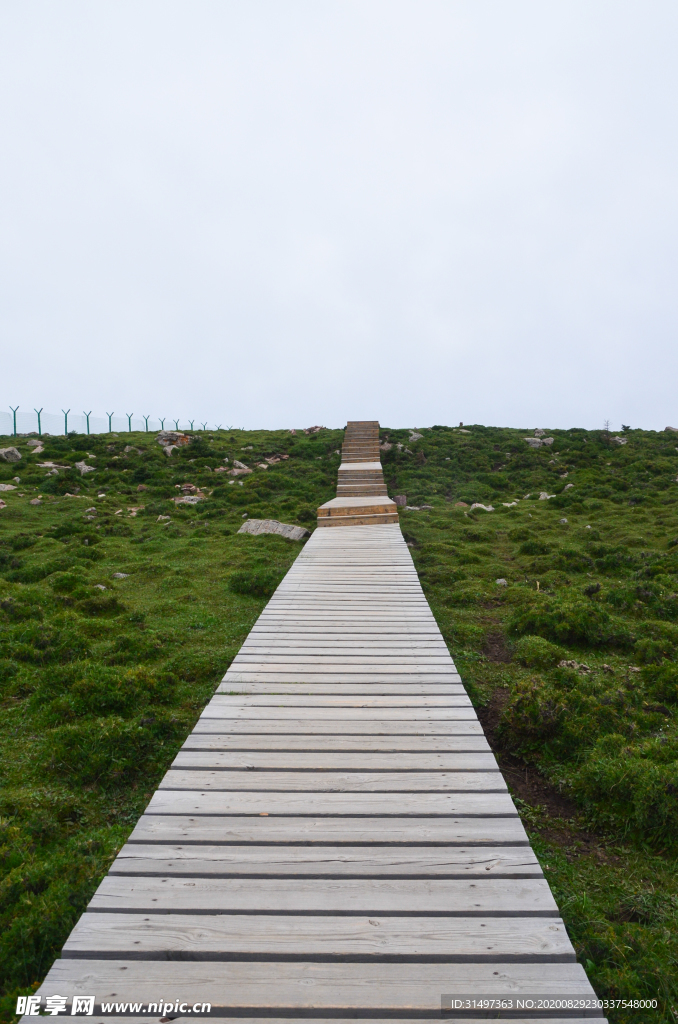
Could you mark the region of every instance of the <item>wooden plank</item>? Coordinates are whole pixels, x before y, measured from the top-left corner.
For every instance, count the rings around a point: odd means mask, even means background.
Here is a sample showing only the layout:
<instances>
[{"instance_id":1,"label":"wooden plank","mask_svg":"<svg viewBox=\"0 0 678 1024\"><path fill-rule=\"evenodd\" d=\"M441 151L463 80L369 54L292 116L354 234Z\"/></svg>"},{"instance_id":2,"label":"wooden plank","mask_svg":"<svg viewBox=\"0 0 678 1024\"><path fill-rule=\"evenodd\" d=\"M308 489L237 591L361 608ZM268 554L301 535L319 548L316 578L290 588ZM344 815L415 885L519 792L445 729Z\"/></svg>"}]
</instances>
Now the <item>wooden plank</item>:
<instances>
[{"instance_id":1,"label":"wooden plank","mask_svg":"<svg viewBox=\"0 0 678 1024\"><path fill-rule=\"evenodd\" d=\"M262 844L334 845L377 844L393 846L408 846L413 845L491 847L510 845L529 846L524 828L518 816L498 817L457 817L412 815L408 817L386 816L336 817L307 815L303 816L250 816L167 814L146 811L138 821L128 842L149 842L227 845L247 843Z\"/></svg>"},{"instance_id":2,"label":"wooden plank","mask_svg":"<svg viewBox=\"0 0 678 1024\"><path fill-rule=\"evenodd\" d=\"M377 959L455 963L573 962L577 959L561 920L545 918L491 918L389 917L308 916L172 914L86 913L80 919L63 948L63 958L121 958L136 960L211 961L266 958L317 961Z\"/></svg>"},{"instance_id":3,"label":"wooden plank","mask_svg":"<svg viewBox=\"0 0 678 1024\"><path fill-rule=\"evenodd\" d=\"M257 792L280 793L403 793L504 793L507 785L497 767L493 771L381 772L342 771L246 770L217 770L170 768L159 784L158 790L226 792L241 793Z\"/></svg>"},{"instance_id":4,"label":"wooden plank","mask_svg":"<svg viewBox=\"0 0 678 1024\"><path fill-rule=\"evenodd\" d=\"M245 792L173 791L157 789L148 806L148 812L165 814L284 815L329 815L333 816L386 815L402 816L413 815L486 817L491 816L514 816L516 812L508 793L381 793Z\"/></svg>"},{"instance_id":5,"label":"wooden plank","mask_svg":"<svg viewBox=\"0 0 678 1024\"><path fill-rule=\"evenodd\" d=\"M505 846L468 848L412 846L396 848L392 846L297 846L219 845L128 843L121 849L110 870L111 875L148 875L194 877L228 877L242 875L253 877L376 877L515 878L544 876L531 848Z\"/></svg>"},{"instance_id":6,"label":"wooden plank","mask_svg":"<svg viewBox=\"0 0 678 1024\"><path fill-rule=\"evenodd\" d=\"M221 707L229 707L235 709L264 708L309 708L314 709L352 708L387 709L406 708L411 709L439 708L446 709L472 706L470 700L465 694L448 694L441 696L418 696L378 695L362 694L353 696L349 695L306 694L296 693L289 694L233 695L226 693L218 693L212 699L212 703Z\"/></svg>"},{"instance_id":7,"label":"wooden plank","mask_svg":"<svg viewBox=\"0 0 678 1024\"><path fill-rule=\"evenodd\" d=\"M558 917L557 908L547 882L542 878L499 879L490 877L477 879L399 879L255 878L237 877L222 879L213 877L189 879L172 876L138 878L106 875L89 904L89 911L126 912L229 914L260 912L349 915L360 914L381 914L385 916L476 917L487 916L527 916Z\"/></svg>"},{"instance_id":8,"label":"wooden plank","mask_svg":"<svg viewBox=\"0 0 678 1024\"><path fill-rule=\"evenodd\" d=\"M476 714L473 707L463 707L434 709L404 708L329 708L313 707L307 709L317 722L366 722L395 723L404 722L412 724L419 722L445 723L454 721L475 720ZM213 699L202 712L201 719L234 719L269 720L279 722L298 719L305 709L298 707L275 707L264 708L223 705L217 700Z\"/></svg>"},{"instance_id":9,"label":"wooden plank","mask_svg":"<svg viewBox=\"0 0 678 1024\"><path fill-rule=\"evenodd\" d=\"M409 752L379 753L309 752L305 750L294 753L250 751L246 752L218 751L213 749L202 751L186 749L186 745L177 755L171 769L235 770L237 775L243 770L260 772L289 771L309 771L315 773L343 771L371 772L397 772L403 774L414 772L497 772L497 763L492 753Z\"/></svg>"},{"instance_id":10,"label":"wooden plank","mask_svg":"<svg viewBox=\"0 0 678 1024\"><path fill-rule=\"evenodd\" d=\"M431 754L438 752L461 754L475 752L490 753L489 745L483 736L477 735L412 736L320 735L307 734L291 735L286 731L282 733L252 733L212 731L192 732L182 746L182 752L195 751L215 751L260 752L264 751L285 752L308 752L309 756L333 752L372 753L385 753L398 752Z\"/></svg>"},{"instance_id":11,"label":"wooden plank","mask_svg":"<svg viewBox=\"0 0 678 1024\"><path fill-rule=\"evenodd\" d=\"M446 721L411 721L399 720L391 722L370 719L345 721L325 718L321 720L315 718L297 719L230 719L202 717L197 723L192 735L229 731L232 735L259 734L310 735L349 736L437 736L442 737L482 735L482 728L477 719Z\"/></svg>"},{"instance_id":12,"label":"wooden plank","mask_svg":"<svg viewBox=\"0 0 678 1024\"><path fill-rule=\"evenodd\" d=\"M574 963L551 964L547 972L541 964L504 964L499 971L494 964L368 963L185 962L179 971L174 963L153 961L58 959L37 991L40 995L67 994L69 1011L72 995L96 995L95 1014L100 1014L102 1002L152 1003L161 998L166 1002L193 1005L197 999L210 1004L212 1015L230 1014L283 1013L361 1014L440 1016L442 993L487 995L496 997L526 995L559 995L592 999L596 997L581 965ZM601 1010L592 1010L586 1015L602 1017Z\"/></svg>"},{"instance_id":13,"label":"wooden plank","mask_svg":"<svg viewBox=\"0 0 678 1024\"><path fill-rule=\"evenodd\" d=\"M223 693L254 694L290 694L297 693L333 695L366 696L376 695L385 696L434 696L438 694L449 694L456 695L466 693L461 685L454 683L414 683L404 682L355 684L357 683L325 683L314 681L302 681L291 683L251 682L236 681L227 676L218 686L215 695Z\"/></svg>"}]
</instances>

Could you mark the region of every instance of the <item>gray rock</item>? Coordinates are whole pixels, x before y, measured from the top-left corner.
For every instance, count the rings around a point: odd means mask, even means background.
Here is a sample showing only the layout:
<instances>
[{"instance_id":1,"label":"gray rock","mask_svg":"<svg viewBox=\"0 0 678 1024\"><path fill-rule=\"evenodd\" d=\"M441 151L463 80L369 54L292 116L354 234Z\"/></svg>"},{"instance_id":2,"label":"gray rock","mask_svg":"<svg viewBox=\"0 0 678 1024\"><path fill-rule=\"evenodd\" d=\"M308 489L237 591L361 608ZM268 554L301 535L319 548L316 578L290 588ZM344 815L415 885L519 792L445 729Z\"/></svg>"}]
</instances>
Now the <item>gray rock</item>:
<instances>
[{"instance_id":1,"label":"gray rock","mask_svg":"<svg viewBox=\"0 0 678 1024\"><path fill-rule=\"evenodd\" d=\"M107 590L107 587L101 584L97 584L96 586L95 584L95 589L99 589L99 590L103 591Z\"/></svg>"},{"instance_id":2,"label":"gray rock","mask_svg":"<svg viewBox=\"0 0 678 1024\"><path fill-rule=\"evenodd\" d=\"M567 524L568 522L567 518L561 518L559 521L560 524Z\"/></svg>"},{"instance_id":3,"label":"gray rock","mask_svg":"<svg viewBox=\"0 0 678 1024\"><path fill-rule=\"evenodd\" d=\"M112 574L112 578L115 579L123 579L128 578L129 574L122 573L118 572ZM168 518L170 517L165 517Z\"/></svg>"},{"instance_id":4,"label":"gray rock","mask_svg":"<svg viewBox=\"0 0 678 1024\"><path fill-rule=\"evenodd\" d=\"M540 438L536 437L526 437L522 439L531 447L534 448L538 448L542 446L542 442Z\"/></svg>"},{"instance_id":5,"label":"gray rock","mask_svg":"<svg viewBox=\"0 0 678 1024\"><path fill-rule=\"evenodd\" d=\"M504 578L498 578L500 579L496 579L496 585L505 587L508 586L508 581Z\"/></svg>"},{"instance_id":6,"label":"gray rock","mask_svg":"<svg viewBox=\"0 0 678 1024\"><path fill-rule=\"evenodd\" d=\"M410 443L414 442L422 438L424 435L418 432L414 431L411 431L409 439Z\"/></svg>"},{"instance_id":7,"label":"gray rock","mask_svg":"<svg viewBox=\"0 0 678 1024\"><path fill-rule=\"evenodd\" d=\"M565 484L564 491L574 487L574 484L570 483L566 485Z\"/></svg>"},{"instance_id":8,"label":"gray rock","mask_svg":"<svg viewBox=\"0 0 678 1024\"><path fill-rule=\"evenodd\" d=\"M665 431L673 432L678 433L678 427L667 426L666 428L665 426Z\"/></svg>"},{"instance_id":9,"label":"gray rock","mask_svg":"<svg viewBox=\"0 0 678 1024\"><path fill-rule=\"evenodd\" d=\"M183 432L173 431L160 431L156 436L157 443L164 447L169 445L182 446L190 443L191 437Z\"/></svg>"},{"instance_id":10,"label":"gray rock","mask_svg":"<svg viewBox=\"0 0 678 1024\"><path fill-rule=\"evenodd\" d=\"M83 476L90 472L95 472L95 467L89 465L84 461L80 461L75 463L75 468L77 468Z\"/></svg>"},{"instance_id":11,"label":"gray rock","mask_svg":"<svg viewBox=\"0 0 678 1024\"><path fill-rule=\"evenodd\" d=\"M406 507L406 495L396 495L393 499L396 505L400 507Z\"/></svg>"},{"instance_id":12,"label":"gray rock","mask_svg":"<svg viewBox=\"0 0 678 1024\"><path fill-rule=\"evenodd\" d=\"M546 433L546 431L538 428L539 429L535 429L534 434L535 437L544 437Z\"/></svg>"},{"instance_id":13,"label":"gray rock","mask_svg":"<svg viewBox=\"0 0 678 1024\"><path fill-rule=\"evenodd\" d=\"M0 459L9 463L17 462L21 460L21 455L16 447L10 447L6 448L0 449Z\"/></svg>"},{"instance_id":14,"label":"gray rock","mask_svg":"<svg viewBox=\"0 0 678 1024\"><path fill-rule=\"evenodd\" d=\"M494 511L494 507L490 505L488 506L481 503L474 503L470 505L470 510L474 509L479 508L488 512Z\"/></svg>"},{"instance_id":15,"label":"gray rock","mask_svg":"<svg viewBox=\"0 0 678 1024\"><path fill-rule=\"evenodd\" d=\"M5 491L12 491L17 489L15 485L9 484L0 483L0 491L4 492Z\"/></svg>"},{"instance_id":16,"label":"gray rock","mask_svg":"<svg viewBox=\"0 0 678 1024\"><path fill-rule=\"evenodd\" d=\"M245 533L254 535L265 534L276 534L295 541L303 540L310 535L309 531L301 527L272 520L248 519L239 529L238 533Z\"/></svg>"},{"instance_id":17,"label":"gray rock","mask_svg":"<svg viewBox=\"0 0 678 1024\"><path fill-rule=\"evenodd\" d=\"M625 445L629 439L617 435L610 438L610 441L615 443L619 445Z\"/></svg>"},{"instance_id":18,"label":"gray rock","mask_svg":"<svg viewBox=\"0 0 678 1024\"><path fill-rule=\"evenodd\" d=\"M187 495L182 497L177 497L173 499L176 505L194 505L205 499L200 495Z\"/></svg>"},{"instance_id":19,"label":"gray rock","mask_svg":"<svg viewBox=\"0 0 678 1024\"><path fill-rule=\"evenodd\" d=\"M238 460L234 460L233 466L237 468L243 470L247 470L250 468L245 464L243 463Z\"/></svg>"},{"instance_id":20,"label":"gray rock","mask_svg":"<svg viewBox=\"0 0 678 1024\"><path fill-rule=\"evenodd\" d=\"M548 500L551 498L555 497L555 495L551 495L546 492L540 492L539 496L539 500Z\"/></svg>"}]
</instances>

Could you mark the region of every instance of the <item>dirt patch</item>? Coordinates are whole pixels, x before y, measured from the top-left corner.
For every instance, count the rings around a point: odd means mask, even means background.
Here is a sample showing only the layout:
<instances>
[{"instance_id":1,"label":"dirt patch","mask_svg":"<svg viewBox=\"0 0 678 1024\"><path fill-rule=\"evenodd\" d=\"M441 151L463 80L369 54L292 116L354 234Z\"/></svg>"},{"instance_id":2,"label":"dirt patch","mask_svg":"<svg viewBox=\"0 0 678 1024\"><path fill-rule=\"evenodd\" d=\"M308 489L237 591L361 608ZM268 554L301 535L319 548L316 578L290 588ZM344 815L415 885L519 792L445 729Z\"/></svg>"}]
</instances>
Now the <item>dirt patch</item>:
<instances>
[{"instance_id":1,"label":"dirt patch","mask_svg":"<svg viewBox=\"0 0 678 1024\"><path fill-rule=\"evenodd\" d=\"M511 661L511 653L508 648L503 634L500 632L495 632L487 635L483 649L483 653L489 661L497 663L507 663Z\"/></svg>"},{"instance_id":2,"label":"dirt patch","mask_svg":"<svg viewBox=\"0 0 678 1024\"><path fill-rule=\"evenodd\" d=\"M554 822L539 831L545 840L564 849L569 859L591 853L601 861L613 861L618 859L606 852L602 838L589 833L576 824L580 812L575 804L557 791L534 767L503 750L497 741L496 733L510 695L508 688L497 688L488 704L477 712L486 736L506 781L513 793L531 807L542 808Z\"/></svg>"}]
</instances>

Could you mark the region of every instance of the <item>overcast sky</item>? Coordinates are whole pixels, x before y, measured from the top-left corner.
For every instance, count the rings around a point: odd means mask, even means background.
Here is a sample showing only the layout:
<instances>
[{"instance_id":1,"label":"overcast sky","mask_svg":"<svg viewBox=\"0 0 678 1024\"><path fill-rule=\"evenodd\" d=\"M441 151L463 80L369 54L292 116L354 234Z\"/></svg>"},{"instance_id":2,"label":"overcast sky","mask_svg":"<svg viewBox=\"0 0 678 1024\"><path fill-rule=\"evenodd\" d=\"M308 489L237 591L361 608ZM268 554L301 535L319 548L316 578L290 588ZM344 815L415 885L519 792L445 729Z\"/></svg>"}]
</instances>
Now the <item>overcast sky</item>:
<instances>
[{"instance_id":1,"label":"overcast sky","mask_svg":"<svg viewBox=\"0 0 678 1024\"><path fill-rule=\"evenodd\" d=\"M674 0L93 0L2 0L0 18L0 408L131 412L247 427L342 426L348 418L375 418L390 426L474 423L535 427L678 426L677 182L678 8Z\"/></svg>"}]
</instances>

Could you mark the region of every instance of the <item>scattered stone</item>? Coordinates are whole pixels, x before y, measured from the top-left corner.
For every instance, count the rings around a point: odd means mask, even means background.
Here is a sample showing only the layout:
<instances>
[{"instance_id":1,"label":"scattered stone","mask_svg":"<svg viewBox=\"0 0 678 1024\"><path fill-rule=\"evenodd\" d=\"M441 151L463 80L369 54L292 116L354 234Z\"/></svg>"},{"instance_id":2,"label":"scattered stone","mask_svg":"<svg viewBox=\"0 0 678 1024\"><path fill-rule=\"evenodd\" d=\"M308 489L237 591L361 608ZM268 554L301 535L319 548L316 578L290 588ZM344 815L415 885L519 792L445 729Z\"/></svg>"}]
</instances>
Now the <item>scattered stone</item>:
<instances>
[{"instance_id":1,"label":"scattered stone","mask_svg":"<svg viewBox=\"0 0 678 1024\"><path fill-rule=\"evenodd\" d=\"M388 452L392 449L393 445L387 441L383 442L379 444L379 449L382 451Z\"/></svg>"},{"instance_id":2,"label":"scattered stone","mask_svg":"<svg viewBox=\"0 0 678 1024\"><path fill-rule=\"evenodd\" d=\"M21 455L16 447L9 447L7 448L0 449L0 459L6 462L11 463L17 462L21 460Z\"/></svg>"},{"instance_id":3,"label":"scattered stone","mask_svg":"<svg viewBox=\"0 0 678 1024\"><path fill-rule=\"evenodd\" d=\"M194 505L203 500L204 500L204 495L187 495L179 498L179 497L172 499L176 505Z\"/></svg>"},{"instance_id":4,"label":"scattered stone","mask_svg":"<svg viewBox=\"0 0 678 1024\"><path fill-rule=\"evenodd\" d=\"M75 463L75 468L79 469L82 476L86 475L87 473L94 472L95 468L89 465L85 461L80 461Z\"/></svg>"},{"instance_id":5,"label":"scattered stone","mask_svg":"<svg viewBox=\"0 0 678 1024\"><path fill-rule=\"evenodd\" d=\"M496 579L496 585L504 587L508 586L508 581L504 578L498 578L500 579Z\"/></svg>"},{"instance_id":6,"label":"scattered stone","mask_svg":"<svg viewBox=\"0 0 678 1024\"><path fill-rule=\"evenodd\" d=\"M415 442L420 439L425 435L415 431L411 431L409 439L410 443Z\"/></svg>"},{"instance_id":7,"label":"scattered stone","mask_svg":"<svg viewBox=\"0 0 678 1024\"><path fill-rule=\"evenodd\" d=\"M458 432L466 434L470 434L472 432L467 429L461 427L461 426L458 428L454 428L452 429L457 431L455 432Z\"/></svg>"},{"instance_id":8,"label":"scattered stone","mask_svg":"<svg viewBox=\"0 0 678 1024\"><path fill-rule=\"evenodd\" d=\"M145 506L139 506L137 507L128 507L127 511L129 512L129 517L135 517L139 511L143 510Z\"/></svg>"},{"instance_id":9,"label":"scattered stone","mask_svg":"<svg viewBox=\"0 0 678 1024\"><path fill-rule=\"evenodd\" d=\"M667 426L666 428L665 426L665 431L668 431L678 433L678 427Z\"/></svg>"},{"instance_id":10,"label":"scattered stone","mask_svg":"<svg viewBox=\"0 0 678 1024\"><path fill-rule=\"evenodd\" d=\"M288 432L292 435L296 435L296 433L297 433L295 429L292 429Z\"/></svg>"},{"instance_id":11,"label":"scattered stone","mask_svg":"<svg viewBox=\"0 0 678 1024\"><path fill-rule=\"evenodd\" d=\"M533 436L531 437L527 437L523 439L531 448L538 448L544 445L551 446L554 442L554 437L545 437Z\"/></svg>"},{"instance_id":12,"label":"scattered stone","mask_svg":"<svg viewBox=\"0 0 678 1024\"><path fill-rule=\"evenodd\" d=\"M569 473L567 471L559 475L561 479L565 479L568 477Z\"/></svg>"},{"instance_id":13,"label":"scattered stone","mask_svg":"<svg viewBox=\"0 0 678 1024\"><path fill-rule=\"evenodd\" d=\"M641 668L636 666L628 666L628 671L631 672L635 673L639 673L641 672Z\"/></svg>"},{"instance_id":14,"label":"scattered stone","mask_svg":"<svg viewBox=\"0 0 678 1024\"><path fill-rule=\"evenodd\" d=\"M406 510L416 510L416 511L420 510L420 506L405 506Z\"/></svg>"},{"instance_id":15,"label":"scattered stone","mask_svg":"<svg viewBox=\"0 0 678 1024\"><path fill-rule=\"evenodd\" d=\"M406 507L406 495L396 495L393 499L397 507Z\"/></svg>"},{"instance_id":16,"label":"scattered stone","mask_svg":"<svg viewBox=\"0 0 678 1024\"><path fill-rule=\"evenodd\" d=\"M14 483L19 484L21 481L19 477L17 476L16 476L12 478L12 479Z\"/></svg>"},{"instance_id":17,"label":"scattered stone","mask_svg":"<svg viewBox=\"0 0 678 1024\"><path fill-rule=\"evenodd\" d=\"M589 529L593 528L589 525L588 525L584 528Z\"/></svg>"},{"instance_id":18,"label":"scattered stone","mask_svg":"<svg viewBox=\"0 0 678 1024\"><path fill-rule=\"evenodd\" d=\"M265 534L277 534L289 539L297 541L304 539L310 535L308 530L301 527L272 520L248 519L239 529L238 533L245 533L254 535Z\"/></svg>"},{"instance_id":19,"label":"scattered stone","mask_svg":"<svg viewBox=\"0 0 678 1024\"><path fill-rule=\"evenodd\" d=\"M42 445L42 441L38 439L31 439L26 442L27 446L32 447L34 448Z\"/></svg>"},{"instance_id":20,"label":"scattered stone","mask_svg":"<svg viewBox=\"0 0 678 1024\"><path fill-rule=\"evenodd\" d=\"M31 499L29 503L32 505L37 506L42 504L42 500L39 498L33 498L35 499Z\"/></svg>"},{"instance_id":21,"label":"scattered stone","mask_svg":"<svg viewBox=\"0 0 678 1024\"><path fill-rule=\"evenodd\" d=\"M518 504L517 500L509 503L503 503L501 504L505 507L513 507L517 505Z\"/></svg>"},{"instance_id":22,"label":"scattered stone","mask_svg":"<svg viewBox=\"0 0 678 1024\"><path fill-rule=\"evenodd\" d=\"M563 525L568 523L568 522L567 518L561 518L559 521L559 523Z\"/></svg>"},{"instance_id":23,"label":"scattered stone","mask_svg":"<svg viewBox=\"0 0 678 1024\"><path fill-rule=\"evenodd\" d=\"M558 667L565 668L569 668L582 673L587 673L592 670L588 665L579 663L575 660L560 660Z\"/></svg>"},{"instance_id":24,"label":"scattered stone","mask_svg":"<svg viewBox=\"0 0 678 1024\"><path fill-rule=\"evenodd\" d=\"M473 509L479 508L488 512L494 511L494 507L490 505L488 506L481 503L474 503L470 505L470 510L475 510Z\"/></svg>"},{"instance_id":25,"label":"scattered stone","mask_svg":"<svg viewBox=\"0 0 678 1024\"><path fill-rule=\"evenodd\" d=\"M234 477L245 475L253 473L253 470L245 467L243 468L235 468L228 471L228 475Z\"/></svg>"},{"instance_id":26,"label":"scattered stone","mask_svg":"<svg viewBox=\"0 0 678 1024\"><path fill-rule=\"evenodd\" d=\"M143 492L148 490L148 486L144 484L139 484L137 487L137 492Z\"/></svg>"},{"instance_id":27,"label":"scattered stone","mask_svg":"<svg viewBox=\"0 0 678 1024\"><path fill-rule=\"evenodd\" d=\"M6 508L7 507L7 503L4 500L0 499L0 509Z\"/></svg>"},{"instance_id":28,"label":"scattered stone","mask_svg":"<svg viewBox=\"0 0 678 1024\"><path fill-rule=\"evenodd\" d=\"M238 468L239 469L248 469L249 467L245 464L237 460L234 460L234 467Z\"/></svg>"},{"instance_id":29,"label":"scattered stone","mask_svg":"<svg viewBox=\"0 0 678 1024\"><path fill-rule=\"evenodd\" d=\"M95 589L99 589L99 590L103 591L107 590L107 587L101 584L97 584L96 586L95 584Z\"/></svg>"},{"instance_id":30,"label":"scattered stone","mask_svg":"<svg viewBox=\"0 0 678 1024\"><path fill-rule=\"evenodd\" d=\"M311 427L304 430L304 433L307 434L317 433L322 430L327 429L325 426L316 425Z\"/></svg>"},{"instance_id":31,"label":"scattered stone","mask_svg":"<svg viewBox=\"0 0 678 1024\"><path fill-rule=\"evenodd\" d=\"M601 667L604 672L609 673L614 673L614 668L608 664L604 663Z\"/></svg>"},{"instance_id":32,"label":"scattered stone","mask_svg":"<svg viewBox=\"0 0 678 1024\"><path fill-rule=\"evenodd\" d=\"M165 446L164 445L163 450L166 456L171 457L173 450L179 450L180 446L176 445L169 444Z\"/></svg>"},{"instance_id":33,"label":"scattered stone","mask_svg":"<svg viewBox=\"0 0 678 1024\"><path fill-rule=\"evenodd\" d=\"M120 573L121 572L117 572L112 574L112 578L115 579L123 579L128 578L130 574ZM163 518L167 518L168 519L170 517L161 517Z\"/></svg>"},{"instance_id":34,"label":"scattered stone","mask_svg":"<svg viewBox=\"0 0 678 1024\"><path fill-rule=\"evenodd\" d=\"M628 439L617 435L610 438L610 441L615 443L619 445L626 445Z\"/></svg>"},{"instance_id":35,"label":"scattered stone","mask_svg":"<svg viewBox=\"0 0 678 1024\"><path fill-rule=\"evenodd\" d=\"M459 501L455 503L455 507L460 507L469 508L468 503L466 503L462 501Z\"/></svg>"},{"instance_id":36,"label":"scattered stone","mask_svg":"<svg viewBox=\"0 0 678 1024\"><path fill-rule=\"evenodd\" d=\"M3 492L8 491L12 491L17 489L15 485L11 484L6 484L2 483L1 485L0 483L0 491Z\"/></svg>"},{"instance_id":37,"label":"scattered stone","mask_svg":"<svg viewBox=\"0 0 678 1024\"><path fill-rule=\"evenodd\" d=\"M269 468L267 463L260 463L255 465L257 465L257 468L260 468L266 470Z\"/></svg>"},{"instance_id":38,"label":"scattered stone","mask_svg":"<svg viewBox=\"0 0 678 1024\"><path fill-rule=\"evenodd\" d=\"M95 507L91 507L85 510L85 514L92 513L96 514L96 509Z\"/></svg>"},{"instance_id":39,"label":"scattered stone","mask_svg":"<svg viewBox=\"0 0 678 1024\"><path fill-rule=\"evenodd\" d=\"M564 491L574 487L574 484L570 483L566 485L565 484Z\"/></svg>"},{"instance_id":40,"label":"scattered stone","mask_svg":"<svg viewBox=\"0 0 678 1024\"><path fill-rule=\"evenodd\" d=\"M540 492L539 496L539 500L548 500L556 496L557 495L550 495L546 492Z\"/></svg>"},{"instance_id":41,"label":"scattered stone","mask_svg":"<svg viewBox=\"0 0 678 1024\"><path fill-rule=\"evenodd\" d=\"M249 445L244 447L240 449L242 450L253 450L254 445Z\"/></svg>"},{"instance_id":42,"label":"scattered stone","mask_svg":"<svg viewBox=\"0 0 678 1024\"><path fill-rule=\"evenodd\" d=\"M217 473L223 472L227 472L228 471L226 466L219 466L213 471Z\"/></svg>"},{"instance_id":43,"label":"scattered stone","mask_svg":"<svg viewBox=\"0 0 678 1024\"><path fill-rule=\"evenodd\" d=\"M181 490L183 494L195 494L198 490L196 486L190 483L183 483L185 484L179 485Z\"/></svg>"},{"instance_id":44,"label":"scattered stone","mask_svg":"<svg viewBox=\"0 0 678 1024\"><path fill-rule=\"evenodd\" d=\"M539 429L535 429L534 434L535 437L540 437L540 438L545 436L546 432L545 430L538 428Z\"/></svg>"},{"instance_id":45,"label":"scattered stone","mask_svg":"<svg viewBox=\"0 0 678 1024\"><path fill-rule=\"evenodd\" d=\"M159 515L157 518L156 522L162 522L169 523L171 520L171 516Z\"/></svg>"},{"instance_id":46,"label":"scattered stone","mask_svg":"<svg viewBox=\"0 0 678 1024\"><path fill-rule=\"evenodd\" d=\"M183 432L173 431L163 431L158 432L155 439L157 443L164 447L170 446L179 447L183 446L191 442L191 437Z\"/></svg>"},{"instance_id":47,"label":"scattered stone","mask_svg":"<svg viewBox=\"0 0 678 1024\"><path fill-rule=\"evenodd\" d=\"M131 445L127 445L124 449L125 453L131 452L135 452L139 454L143 454L143 450ZM91 457L96 457L94 456L88 456Z\"/></svg>"}]
</instances>

